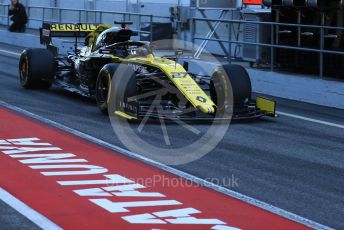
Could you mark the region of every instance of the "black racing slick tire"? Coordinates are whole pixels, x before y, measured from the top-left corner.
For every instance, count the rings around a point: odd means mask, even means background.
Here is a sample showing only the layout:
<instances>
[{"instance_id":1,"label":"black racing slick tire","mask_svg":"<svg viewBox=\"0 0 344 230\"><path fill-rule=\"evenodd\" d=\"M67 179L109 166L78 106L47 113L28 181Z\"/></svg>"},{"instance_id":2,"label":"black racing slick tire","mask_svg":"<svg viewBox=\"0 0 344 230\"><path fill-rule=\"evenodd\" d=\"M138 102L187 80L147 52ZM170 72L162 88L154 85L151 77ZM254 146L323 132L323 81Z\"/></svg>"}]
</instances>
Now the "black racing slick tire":
<instances>
[{"instance_id":1,"label":"black racing slick tire","mask_svg":"<svg viewBox=\"0 0 344 230\"><path fill-rule=\"evenodd\" d=\"M54 79L55 69L55 59L53 55L49 50L43 49L27 49L22 52L19 63L19 73L20 83L23 88L28 89L46 89L50 88Z\"/></svg>"},{"instance_id":2,"label":"black racing slick tire","mask_svg":"<svg viewBox=\"0 0 344 230\"><path fill-rule=\"evenodd\" d=\"M109 115L109 110L111 110L111 116L116 111L120 111L125 112L125 106L122 106L127 103L127 98L134 96L136 96L137 90L137 86L136 77L131 67L130 67L125 64L120 64L112 63L104 66L101 70L98 76L96 84L96 97L97 105L101 112L106 115Z\"/></svg>"},{"instance_id":3,"label":"black racing slick tire","mask_svg":"<svg viewBox=\"0 0 344 230\"><path fill-rule=\"evenodd\" d=\"M252 91L251 81L248 73L245 68L239 65L231 65L227 64L215 70L212 76L210 85L210 89L211 97L215 104L219 107L223 105L218 105L219 101L219 97L226 95L226 90L231 90L232 92L233 101L234 105L241 105L247 103L251 99Z\"/></svg>"}]
</instances>

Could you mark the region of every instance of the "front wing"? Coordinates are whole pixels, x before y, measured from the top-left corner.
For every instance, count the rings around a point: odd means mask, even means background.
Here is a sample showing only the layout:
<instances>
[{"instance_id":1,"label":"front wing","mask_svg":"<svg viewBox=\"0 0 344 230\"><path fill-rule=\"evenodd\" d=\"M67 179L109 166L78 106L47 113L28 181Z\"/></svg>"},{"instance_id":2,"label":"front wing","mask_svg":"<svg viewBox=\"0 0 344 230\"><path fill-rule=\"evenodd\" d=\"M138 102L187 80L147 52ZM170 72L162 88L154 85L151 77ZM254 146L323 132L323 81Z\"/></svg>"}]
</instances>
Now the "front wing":
<instances>
[{"instance_id":1,"label":"front wing","mask_svg":"<svg viewBox=\"0 0 344 230\"><path fill-rule=\"evenodd\" d=\"M150 106L144 106L134 102L128 104L124 103L121 104L126 104L122 109L114 112L114 114L128 120L140 120L149 118L150 119L178 120L185 121L218 121L229 120L237 121L252 120L260 118L265 116L272 117L276 117L276 102L262 97L257 97L255 102L252 102L242 106L235 106L232 113L227 116L218 117L213 114L205 114L200 111L194 111L187 113L173 109L169 108L162 108L159 110L155 109L151 109Z\"/></svg>"}]
</instances>

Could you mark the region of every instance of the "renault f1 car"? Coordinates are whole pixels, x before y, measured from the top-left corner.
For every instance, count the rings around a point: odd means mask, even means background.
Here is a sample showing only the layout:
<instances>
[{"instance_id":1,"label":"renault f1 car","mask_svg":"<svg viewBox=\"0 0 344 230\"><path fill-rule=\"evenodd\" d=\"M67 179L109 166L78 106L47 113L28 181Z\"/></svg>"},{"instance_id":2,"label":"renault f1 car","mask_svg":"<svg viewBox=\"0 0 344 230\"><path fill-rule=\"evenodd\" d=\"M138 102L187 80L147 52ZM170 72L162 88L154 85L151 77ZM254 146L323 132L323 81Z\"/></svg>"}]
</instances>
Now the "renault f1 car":
<instances>
[{"instance_id":1,"label":"renault f1 car","mask_svg":"<svg viewBox=\"0 0 344 230\"><path fill-rule=\"evenodd\" d=\"M238 65L224 65L214 69L212 76L201 76L188 72L188 63L180 64L175 59L154 56L150 43L130 40L137 33L127 27L131 22L121 22L117 28L107 24L94 25L86 24L54 24L44 23L40 31L40 41L46 48L24 50L21 55L19 65L20 84L24 89L43 88L49 88L54 85L69 91L89 97L95 97L99 110L106 114L110 113L131 120L143 119L145 117L154 118L196 120L221 119L252 119L264 116L275 116L275 102L264 98L259 97L253 102L251 98L252 90L249 76L245 69ZM64 37L75 38L74 50L64 55L59 54L59 50L53 43L53 37ZM84 45L79 45L79 38L84 39ZM177 50L177 56L182 52Z\"/></svg>"}]
</instances>

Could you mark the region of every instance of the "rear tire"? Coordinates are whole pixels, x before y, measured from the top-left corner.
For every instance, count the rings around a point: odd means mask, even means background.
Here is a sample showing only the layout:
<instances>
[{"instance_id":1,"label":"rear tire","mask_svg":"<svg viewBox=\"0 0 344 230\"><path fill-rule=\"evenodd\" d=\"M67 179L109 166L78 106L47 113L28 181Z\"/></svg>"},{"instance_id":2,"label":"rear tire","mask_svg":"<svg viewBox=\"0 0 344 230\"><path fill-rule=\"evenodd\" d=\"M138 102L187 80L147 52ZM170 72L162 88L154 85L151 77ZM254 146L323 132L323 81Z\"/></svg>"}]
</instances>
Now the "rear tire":
<instances>
[{"instance_id":1,"label":"rear tire","mask_svg":"<svg viewBox=\"0 0 344 230\"><path fill-rule=\"evenodd\" d=\"M28 89L47 89L51 87L54 78L55 70L55 60L53 54L49 51L45 49L25 49L21 55L19 63L19 71L20 83L23 88Z\"/></svg>"}]
</instances>

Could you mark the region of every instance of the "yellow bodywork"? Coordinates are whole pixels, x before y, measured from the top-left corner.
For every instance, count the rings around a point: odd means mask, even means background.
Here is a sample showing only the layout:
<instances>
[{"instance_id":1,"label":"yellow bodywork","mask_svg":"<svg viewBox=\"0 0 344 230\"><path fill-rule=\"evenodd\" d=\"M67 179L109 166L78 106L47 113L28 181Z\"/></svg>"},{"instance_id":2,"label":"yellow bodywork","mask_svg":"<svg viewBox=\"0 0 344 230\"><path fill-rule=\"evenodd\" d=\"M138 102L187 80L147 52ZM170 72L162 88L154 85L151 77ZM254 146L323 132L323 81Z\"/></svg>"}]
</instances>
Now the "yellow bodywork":
<instances>
[{"instance_id":1,"label":"yellow bodywork","mask_svg":"<svg viewBox=\"0 0 344 230\"><path fill-rule=\"evenodd\" d=\"M124 112L120 111L115 111L115 115L116 115L129 120L135 120L138 118L136 117L135 117Z\"/></svg>"},{"instance_id":2,"label":"yellow bodywork","mask_svg":"<svg viewBox=\"0 0 344 230\"><path fill-rule=\"evenodd\" d=\"M87 40L87 44L86 45L90 47L94 46L96 40L101 33L106 30L112 27L112 25L108 24L101 24L97 26L93 31L89 33L85 39L86 42Z\"/></svg>"},{"instance_id":3,"label":"yellow bodywork","mask_svg":"<svg viewBox=\"0 0 344 230\"><path fill-rule=\"evenodd\" d=\"M150 53L147 57L133 58L126 60L126 62L133 63L141 64L151 66L159 69L165 73L166 75L180 91L193 106L198 109L202 112L211 114L215 113L215 109L216 105L214 103L210 98L200 87L187 72L183 67L183 66L171 60L165 58L155 57Z\"/></svg>"}]
</instances>

